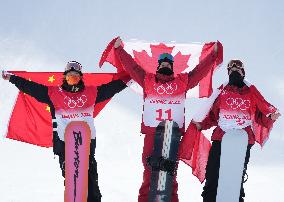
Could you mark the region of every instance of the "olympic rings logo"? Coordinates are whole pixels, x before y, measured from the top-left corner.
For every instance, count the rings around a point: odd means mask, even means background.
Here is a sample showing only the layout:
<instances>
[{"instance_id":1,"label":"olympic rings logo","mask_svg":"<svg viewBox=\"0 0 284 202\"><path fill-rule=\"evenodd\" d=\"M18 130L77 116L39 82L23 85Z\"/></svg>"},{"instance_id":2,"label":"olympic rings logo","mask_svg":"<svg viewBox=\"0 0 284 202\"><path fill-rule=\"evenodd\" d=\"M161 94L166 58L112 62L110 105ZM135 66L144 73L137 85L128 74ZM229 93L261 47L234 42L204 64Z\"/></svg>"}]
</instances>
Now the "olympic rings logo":
<instances>
[{"instance_id":1,"label":"olympic rings logo","mask_svg":"<svg viewBox=\"0 0 284 202\"><path fill-rule=\"evenodd\" d=\"M87 101L87 96L83 95L82 96L76 99L68 97L69 96L65 96L64 100L64 104L70 108L73 109L76 107L79 107L80 108L84 106L84 105Z\"/></svg>"},{"instance_id":2,"label":"olympic rings logo","mask_svg":"<svg viewBox=\"0 0 284 202\"><path fill-rule=\"evenodd\" d=\"M250 108L250 100L244 100L241 98L235 98L237 99L231 98L227 98L226 102L228 106L232 107L230 108L234 110L239 109L243 111Z\"/></svg>"},{"instance_id":3,"label":"olympic rings logo","mask_svg":"<svg viewBox=\"0 0 284 202\"><path fill-rule=\"evenodd\" d=\"M161 85L160 84L157 88L155 84L154 88L159 95L165 95L163 94L171 95L176 91L178 87L176 83L166 83Z\"/></svg>"}]
</instances>

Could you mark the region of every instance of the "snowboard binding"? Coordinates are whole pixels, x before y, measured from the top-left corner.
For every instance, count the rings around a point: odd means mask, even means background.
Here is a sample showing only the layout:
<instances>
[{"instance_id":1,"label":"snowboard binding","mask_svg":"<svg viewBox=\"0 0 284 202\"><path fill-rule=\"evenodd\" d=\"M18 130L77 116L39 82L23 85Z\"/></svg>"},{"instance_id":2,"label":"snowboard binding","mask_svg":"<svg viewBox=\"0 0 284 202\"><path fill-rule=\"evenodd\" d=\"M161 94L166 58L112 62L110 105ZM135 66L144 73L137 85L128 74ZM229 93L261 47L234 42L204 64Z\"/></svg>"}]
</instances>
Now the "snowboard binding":
<instances>
[{"instance_id":1,"label":"snowboard binding","mask_svg":"<svg viewBox=\"0 0 284 202\"><path fill-rule=\"evenodd\" d=\"M152 170L153 171L164 171L168 173L172 176L175 176L177 172L177 163L174 161L169 160L164 158L165 157L160 157L150 156L146 158L147 166L149 166Z\"/></svg>"}]
</instances>

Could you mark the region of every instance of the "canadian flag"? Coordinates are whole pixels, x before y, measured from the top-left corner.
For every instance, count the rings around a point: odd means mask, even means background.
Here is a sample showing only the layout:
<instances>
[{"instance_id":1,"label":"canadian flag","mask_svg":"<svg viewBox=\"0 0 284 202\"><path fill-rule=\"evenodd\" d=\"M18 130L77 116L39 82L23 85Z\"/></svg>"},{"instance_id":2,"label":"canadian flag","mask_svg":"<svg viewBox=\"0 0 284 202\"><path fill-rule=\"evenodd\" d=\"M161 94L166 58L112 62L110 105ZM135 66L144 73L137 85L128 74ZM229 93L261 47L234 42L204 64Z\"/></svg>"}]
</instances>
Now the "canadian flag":
<instances>
[{"instance_id":1,"label":"canadian flag","mask_svg":"<svg viewBox=\"0 0 284 202\"><path fill-rule=\"evenodd\" d=\"M217 43L218 53L211 70L199 83L195 88L189 90L186 97L198 97L196 98L209 97L212 93L212 77L217 67L221 65L223 60L223 49L222 45L219 41L206 43L188 43L184 44L176 43L153 43L134 40L135 41L128 41L123 43L124 50L130 54L139 66L143 68L146 72L155 73L158 65L158 58L161 53L170 53L174 58L174 73L176 74L189 72L195 68L205 58L214 51L215 44ZM192 167L192 172L202 183L205 178L205 170L209 154L211 143L202 132L198 131L194 124L192 122L188 128L181 141L179 157L183 162ZM114 66L120 71L123 71L123 67L119 60L114 53L114 44L117 38L114 38L108 45L102 55L99 66L103 66L104 62L108 62ZM143 95L143 90L135 81L131 80L128 84L133 89Z\"/></svg>"},{"instance_id":2,"label":"canadian flag","mask_svg":"<svg viewBox=\"0 0 284 202\"><path fill-rule=\"evenodd\" d=\"M155 73L158 65L158 58L161 53L168 53L174 56L174 73L177 74L189 72L192 70L208 55L214 51L214 46L217 42L218 50L218 55L215 60L211 70L199 83L196 87L188 91L187 97L195 97L199 98L204 97L209 97L212 93L212 78L213 74L217 67L221 65L223 60L223 46L219 41L215 42L203 43L167 43L147 42L134 40L123 42L124 50L130 54L139 66L140 66L147 72L151 73ZM115 38L110 42L105 50L102 55L99 65L102 66L104 62L108 62L114 66L119 70L117 71L122 71L123 67L119 60L115 55L113 46L117 38ZM128 83L130 87L140 94L144 91L142 89L135 81L131 80Z\"/></svg>"}]
</instances>

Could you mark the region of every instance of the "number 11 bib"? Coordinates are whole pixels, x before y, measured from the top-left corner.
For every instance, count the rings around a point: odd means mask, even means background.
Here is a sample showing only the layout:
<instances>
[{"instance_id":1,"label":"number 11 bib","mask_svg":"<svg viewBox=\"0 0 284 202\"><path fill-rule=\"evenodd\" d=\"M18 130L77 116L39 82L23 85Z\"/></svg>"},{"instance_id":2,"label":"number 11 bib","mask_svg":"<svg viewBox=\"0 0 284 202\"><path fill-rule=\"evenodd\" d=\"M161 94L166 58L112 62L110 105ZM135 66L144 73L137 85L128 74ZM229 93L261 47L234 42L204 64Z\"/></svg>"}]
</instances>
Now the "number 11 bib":
<instances>
[{"instance_id":1,"label":"number 11 bib","mask_svg":"<svg viewBox=\"0 0 284 202\"><path fill-rule=\"evenodd\" d=\"M188 78L188 74L182 74L178 75L175 79L165 83L157 82L154 74L148 74L145 78L144 100L143 121L143 126L149 127L157 127L160 122L164 120L173 120L178 123L179 127L184 128L185 99L187 88ZM142 133L143 131L143 127L142 125Z\"/></svg>"}]
</instances>

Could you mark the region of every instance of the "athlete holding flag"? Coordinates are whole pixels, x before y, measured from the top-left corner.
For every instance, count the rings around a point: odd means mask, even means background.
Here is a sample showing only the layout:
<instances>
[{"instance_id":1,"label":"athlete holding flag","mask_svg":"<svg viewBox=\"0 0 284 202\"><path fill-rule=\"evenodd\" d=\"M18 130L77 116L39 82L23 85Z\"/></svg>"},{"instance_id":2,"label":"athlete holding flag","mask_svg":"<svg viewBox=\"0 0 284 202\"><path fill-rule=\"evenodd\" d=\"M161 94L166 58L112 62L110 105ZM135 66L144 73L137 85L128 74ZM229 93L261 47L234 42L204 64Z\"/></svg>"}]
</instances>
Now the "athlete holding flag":
<instances>
[{"instance_id":1,"label":"athlete holding flag","mask_svg":"<svg viewBox=\"0 0 284 202\"><path fill-rule=\"evenodd\" d=\"M193 70L188 73L174 74L175 67L174 66L174 57L168 53L161 53L158 59L156 72L155 74L146 72L142 67L138 65L135 61L123 48L121 39L117 38L114 44L114 53L122 65L125 70L143 89L144 98L143 117L141 125L141 132L145 134L142 160L144 168L143 181L139 191L138 202L144 202L148 201L148 196L150 185L150 179L151 171L147 164L147 158L151 155L153 147L155 128L162 120L173 120L178 123L181 132L184 133L185 107L186 92L190 89L194 88L199 82L199 81L205 77L212 68L215 61L218 55L218 44L216 43L213 51L196 66ZM178 193L177 195L178 186L175 175L172 196L172 202L178 202Z\"/></svg>"},{"instance_id":2,"label":"athlete holding flag","mask_svg":"<svg viewBox=\"0 0 284 202\"><path fill-rule=\"evenodd\" d=\"M274 106L267 102L256 88L256 87L244 80L245 76L245 69L242 61L238 60L231 60L227 66L228 70L229 82L221 86L218 90L213 104L204 120L200 122L193 122L199 130L206 130L216 125L211 138L212 142L212 146L210 150L206 170L206 181L202 195L204 202L227 201L244 201L245 194L243 184L245 180L246 172L250 156L250 150L256 141L262 146L268 138L269 133L272 128L273 124L281 115ZM208 107L204 105L205 109Z\"/></svg>"},{"instance_id":3,"label":"athlete holding flag","mask_svg":"<svg viewBox=\"0 0 284 202\"><path fill-rule=\"evenodd\" d=\"M62 171L62 176L65 177L65 130L69 123L79 121L83 122L88 125L91 133L90 150L88 168L88 202L101 202L101 195L98 183L97 163L95 158L96 138L96 133L93 120L93 112L96 104L106 101L127 87L125 83L129 80L127 75L118 73L117 78L110 82L99 86L89 86L84 84L84 76L82 72L82 66L79 62L71 61L66 65L61 86L46 86L3 71L2 74L2 78L9 81L17 87L21 91L33 97L38 101L49 105L52 117L53 137L53 153L59 156L60 167Z\"/></svg>"}]
</instances>

